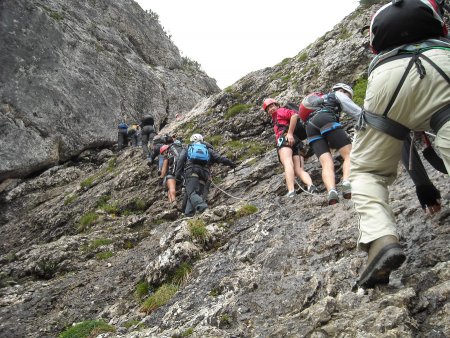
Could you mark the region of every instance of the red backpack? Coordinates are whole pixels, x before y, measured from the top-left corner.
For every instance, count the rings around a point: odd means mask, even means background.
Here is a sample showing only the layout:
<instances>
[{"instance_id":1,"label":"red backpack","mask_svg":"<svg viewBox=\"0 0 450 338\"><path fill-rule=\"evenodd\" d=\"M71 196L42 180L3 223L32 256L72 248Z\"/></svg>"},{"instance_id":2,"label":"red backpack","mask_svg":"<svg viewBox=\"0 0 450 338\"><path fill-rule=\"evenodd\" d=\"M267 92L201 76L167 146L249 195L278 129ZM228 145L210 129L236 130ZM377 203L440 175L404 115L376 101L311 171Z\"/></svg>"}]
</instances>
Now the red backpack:
<instances>
[{"instance_id":1,"label":"red backpack","mask_svg":"<svg viewBox=\"0 0 450 338\"><path fill-rule=\"evenodd\" d=\"M323 99L324 94L321 92L313 92L305 97L302 101L299 107L299 115L302 121L305 122L307 121L311 113L323 107L324 101L324 97Z\"/></svg>"},{"instance_id":2,"label":"red backpack","mask_svg":"<svg viewBox=\"0 0 450 338\"><path fill-rule=\"evenodd\" d=\"M442 17L444 4L444 1L434 0L393 0L379 9L375 14L372 19L370 27L370 46L375 54L387 49L393 48L405 44L412 43L431 38L447 36L448 30Z\"/></svg>"}]
</instances>

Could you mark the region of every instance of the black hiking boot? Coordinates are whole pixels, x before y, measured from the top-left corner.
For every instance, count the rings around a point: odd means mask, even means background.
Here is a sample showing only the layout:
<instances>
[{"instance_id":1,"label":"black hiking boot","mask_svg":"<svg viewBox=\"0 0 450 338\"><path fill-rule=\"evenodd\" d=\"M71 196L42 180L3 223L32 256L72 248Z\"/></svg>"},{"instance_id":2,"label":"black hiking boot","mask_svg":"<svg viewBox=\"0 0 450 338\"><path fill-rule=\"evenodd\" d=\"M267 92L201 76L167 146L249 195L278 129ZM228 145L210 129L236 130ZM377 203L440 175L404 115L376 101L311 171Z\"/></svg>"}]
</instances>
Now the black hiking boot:
<instances>
[{"instance_id":1,"label":"black hiking boot","mask_svg":"<svg viewBox=\"0 0 450 338\"><path fill-rule=\"evenodd\" d=\"M368 259L366 267L361 276L358 282L358 286L365 288L372 288L376 285L389 283L389 277L391 272L397 269L402 265L406 258L405 254L396 237L392 235L388 235L377 239L370 244Z\"/></svg>"}]
</instances>

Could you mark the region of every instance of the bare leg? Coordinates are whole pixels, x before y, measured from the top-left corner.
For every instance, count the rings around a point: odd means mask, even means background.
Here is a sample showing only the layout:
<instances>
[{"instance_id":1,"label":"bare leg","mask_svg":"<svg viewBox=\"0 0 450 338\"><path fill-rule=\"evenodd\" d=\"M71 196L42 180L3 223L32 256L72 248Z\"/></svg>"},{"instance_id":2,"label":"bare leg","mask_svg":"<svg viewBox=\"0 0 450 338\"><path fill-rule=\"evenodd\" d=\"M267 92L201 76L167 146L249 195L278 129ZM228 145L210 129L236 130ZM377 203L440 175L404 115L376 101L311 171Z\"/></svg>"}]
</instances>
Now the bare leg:
<instances>
[{"instance_id":1,"label":"bare leg","mask_svg":"<svg viewBox=\"0 0 450 338\"><path fill-rule=\"evenodd\" d=\"M283 147L277 150L280 158L280 160L283 165L285 173L285 177L287 188L289 192L295 190L294 181L295 183L295 176L293 159L292 154L292 149L288 147Z\"/></svg>"},{"instance_id":2,"label":"bare leg","mask_svg":"<svg viewBox=\"0 0 450 338\"><path fill-rule=\"evenodd\" d=\"M304 160L302 156L293 156L294 169L296 176L300 178L303 183L307 185L309 188L312 184L312 180L310 176L304 169Z\"/></svg>"},{"instance_id":3,"label":"bare leg","mask_svg":"<svg viewBox=\"0 0 450 338\"><path fill-rule=\"evenodd\" d=\"M333 159L330 152L327 152L322 154L319 158L322 168L322 179L327 190L328 191L332 190L330 189L335 189L335 179L334 164Z\"/></svg>"}]
</instances>

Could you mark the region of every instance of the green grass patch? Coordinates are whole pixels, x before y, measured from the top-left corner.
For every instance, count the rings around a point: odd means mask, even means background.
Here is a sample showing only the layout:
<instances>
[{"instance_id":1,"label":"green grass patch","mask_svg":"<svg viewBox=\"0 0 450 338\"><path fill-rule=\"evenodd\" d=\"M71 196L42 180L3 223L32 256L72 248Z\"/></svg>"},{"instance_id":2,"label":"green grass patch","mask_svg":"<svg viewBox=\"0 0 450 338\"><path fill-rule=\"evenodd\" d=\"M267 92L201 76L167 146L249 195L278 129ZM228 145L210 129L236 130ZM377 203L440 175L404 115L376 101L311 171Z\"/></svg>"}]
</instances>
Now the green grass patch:
<instances>
[{"instance_id":1,"label":"green grass patch","mask_svg":"<svg viewBox=\"0 0 450 338\"><path fill-rule=\"evenodd\" d=\"M194 220L189 220L188 223L190 234L193 239L198 239L196 240L204 241L208 238L209 234L208 230L206 228L206 223L204 220L200 219L192 219Z\"/></svg>"},{"instance_id":2,"label":"green grass patch","mask_svg":"<svg viewBox=\"0 0 450 338\"><path fill-rule=\"evenodd\" d=\"M223 144L223 136L221 135L213 135L208 137L207 140L213 147L218 147L222 142Z\"/></svg>"},{"instance_id":3,"label":"green grass patch","mask_svg":"<svg viewBox=\"0 0 450 338\"><path fill-rule=\"evenodd\" d=\"M90 242L88 248L93 251L102 246L111 244L112 242L113 244L113 240L104 238L98 238L100 239L95 239Z\"/></svg>"},{"instance_id":4,"label":"green grass patch","mask_svg":"<svg viewBox=\"0 0 450 338\"><path fill-rule=\"evenodd\" d=\"M69 328L62 332L58 337L61 338L84 338L95 337L102 333L112 332L116 332L115 328L102 320L91 320L89 321L85 321Z\"/></svg>"},{"instance_id":5,"label":"green grass patch","mask_svg":"<svg viewBox=\"0 0 450 338\"><path fill-rule=\"evenodd\" d=\"M345 28L343 28L339 34L338 37L338 39L345 40L350 39L348 38L352 37L352 35L350 31L349 31Z\"/></svg>"},{"instance_id":6,"label":"green grass patch","mask_svg":"<svg viewBox=\"0 0 450 338\"><path fill-rule=\"evenodd\" d=\"M293 58L284 58L279 64L280 66L284 66L289 63L292 59Z\"/></svg>"},{"instance_id":7,"label":"green grass patch","mask_svg":"<svg viewBox=\"0 0 450 338\"><path fill-rule=\"evenodd\" d=\"M194 330L193 332L193 328L188 328L188 329L184 331L181 335L181 337L187 337L193 334Z\"/></svg>"},{"instance_id":8,"label":"green grass patch","mask_svg":"<svg viewBox=\"0 0 450 338\"><path fill-rule=\"evenodd\" d=\"M141 310L146 313L149 314L158 308L166 304L173 296L178 290L178 286L171 284L163 284L155 293L146 299L142 305Z\"/></svg>"},{"instance_id":9,"label":"green grass patch","mask_svg":"<svg viewBox=\"0 0 450 338\"><path fill-rule=\"evenodd\" d=\"M365 96L367 87L367 82L368 82L367 78L363 77L358 79L354 87L353 88L354 93L353 97L353 101L358 105L362 107L364 103Z\"/></svg>"},{"instance_id":10,"label":"green grass patch","mask_svg":"<svg viewBox=\"0 0 450 338\"><path fill-rule=\"evenodd\" d=\"M192 269L192 265L187 262L182 262L176 269L171 277L171 280L173 284L179 287L185 284L187 281L191 273Z\"/></svg>"},{"instance_id":11,"label":"green grass patch","mask_svg":"<svg viewBox=\"0 0 450 338\"><path fill-rule=\"evenodd\" d=\"M225 146L227 149L225 156L229 158L233 158L237 157L237 160L241 161L264 153L268 150L268 146L254 141L248 141L234 140L226 143Z\"/></svg>"},{"instance_id":12,"label":"green grass patch","mask_svg":"<svg viewBox=\"0 0 450 338\"><path fill-rule=\"evenodd\" d=\"M123 324L123 328L124 327L128 329L141 323L140 322L139 320L130 320L126 322Z\"/></svg>"},{"instance_id":13,"label":"green grass patch","mask_svg":"<svg viewBox=\"0 0 450 338\"><path fill-rule=\"evenodd\" d=\"M66 206L73 203L77 198L77 194L70 194L72 195L67 196L64 201L64 205L66 205Z\"/></svg>"},{"instance_id":14,"label":"green grass patch","mask_svg":"<svg viewBox=\"0 0 450 338\"><path fill-rule=\"evenodd\" d=\"M259 209L255 206L250 204L247 204L238 209L236 213L236 216L240 218L240 217L244 217L252 214L257 212L258 210Z\"/></svg>"},{"instance_id":15,"label":"green grass patch","mask_svg":"<svg viewBox=\"0 0 450 338\"><path fill-rule=\"evenodd\" d=\"M114 254L114 253L110 251L104 251L106 252L101 252L96 254L96 259L99 260L105 260L115 255Z\"/></svg>"},{"instance_id":16,"label":"green grass patch","mask_svg":"<svg viewBox=\"0 0 450 338\"><path fill-rule=\"evenodd\" d=\"M308 54L305 52L304 52L298 56L298 61L301 62L306 61L308 58Z\"/></svg>"},{"instance_id":17,"label":"green grass patch","mask_svg":"<svg viewBox=\"0 0 450 338\"><path fill-rule=\"evenodd\" d=\"M290 74L287 75L282 77L281 79L283 83L286 83L290 81L292 77L292 75Z\"/></svg>"},{"instance_id":18,"label":"green grass patch","mask_svg":"<svg viewBox=\"0 0 450 338\"><path fill-rule=\"evenodd\" d=\"M90 212L82 216L78 222L78 231L82 232L86 230L92 226L94 224L95 224L99 217L99 215L93 212Z\"/></svg>"},{"instance_id":19,"label":"green grass patch","mask_svg":"<svg viewBox=\"0 0 450 338\"><path fill-rule=\"evenodd\" d=\"M117 156L112 157L108 162L108 164L107 171L109 172L113 172L114 170L117 166Z\"/></svg>"},{"instance_id":20,"label":"green grass patch","mask_svg":"<svg viewBox=\"0 0 450 338\"><path fill-rule=\"evenodd\" d=\"M91 176L81 182L80 184L81 188L86 189L87 189L93 186L93 184L95 177L93 176Z\"/></svg>"},{"instance_id":21,"label":"green grass patch","mask_svg":"<svg viewBox=\"0 0 450 338\"><path fill-rule=\"evenodd\" d=\"M232 93L233 91L233 90L232 86L229 86L225 88L224 91L224 92L228 93Z\"/></svg>"},{"instance_id":22,"label":"green grass patch","mask_svg":"<svg viewBox=\"0 0 450 338\"><path fill-rule=\"evenodd\" d=\"M145 281L137 284L134 294L135 298L139 301L142 301L149 293L150 289L149 284Z\"/></svg>"},{"instance_id":23,"label":"green grass patch","mask_svg":"<svg viewBox=\"0 0 450 338\"><path fill-rule=\"evenodd\" d=\"M224 115L224 119L227 120L241 113L247 113L252 105L248 104L242 104L238 103L240 104L236 104L229 108L225 114Z\"/></svg>"},{"instance_id":24,"label":"green grass patch","mask_svg":"<svg viewBox=\"0 0 450 338\"><path fill-rule=\"evenodd\" d=\"M114 215L119 215L120 213L119 207L118 207L117 203L113 203L109 204L104 204L100 206L100 209L104 211L109 214Z\"/></svg>"}]
</instances>

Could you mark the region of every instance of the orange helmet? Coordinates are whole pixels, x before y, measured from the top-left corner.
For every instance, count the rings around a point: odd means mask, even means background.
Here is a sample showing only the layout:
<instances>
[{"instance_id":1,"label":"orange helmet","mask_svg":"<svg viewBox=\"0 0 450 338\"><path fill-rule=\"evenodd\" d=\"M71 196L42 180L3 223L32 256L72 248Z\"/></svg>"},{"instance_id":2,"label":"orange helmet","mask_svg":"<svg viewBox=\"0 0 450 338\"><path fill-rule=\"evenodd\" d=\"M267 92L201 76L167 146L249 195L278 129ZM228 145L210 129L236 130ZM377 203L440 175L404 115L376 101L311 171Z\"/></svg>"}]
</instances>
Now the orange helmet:
<instances>
[{"instance_id":1,"label":"orange helmet","mask_svg":"<svg viewBox=\"0 0 450 338\"><path fill-rule=\"evenodd\" d=\"M161 145L160 151L161 156L169 147L169 145L164 145L162 147Z\"/></svg>"},{"instance_id":2,"label":"orange helmet","mask_svg":"<svg viewBox=\"0 0 450 338\"><path fill-rule=\"evenodd\" d=\"M279 105L277 101L271 98L266 98L263 102L263 106L262 106L264 111L266 111L267 107L272 104L274 103L278 105Z\"/></svg>"}]
</instances>

